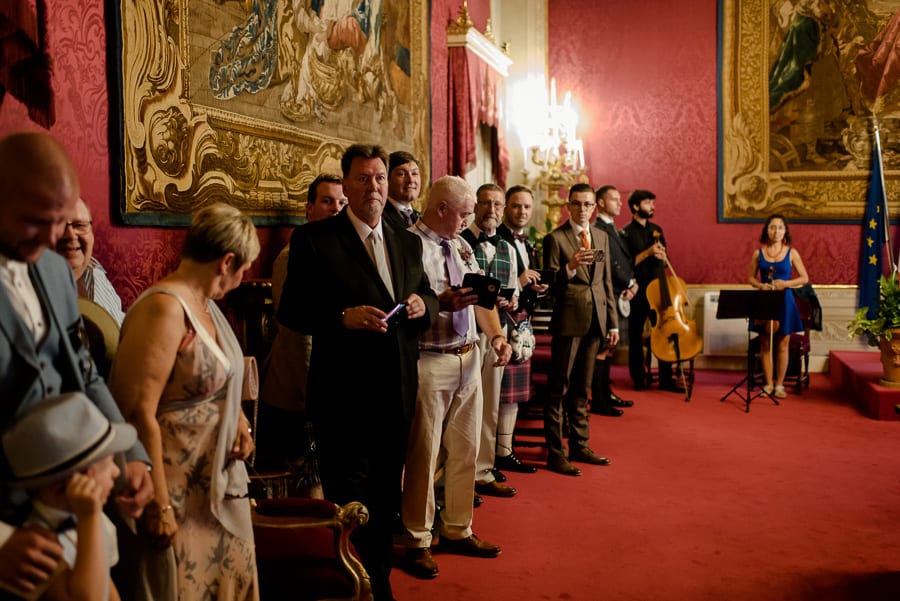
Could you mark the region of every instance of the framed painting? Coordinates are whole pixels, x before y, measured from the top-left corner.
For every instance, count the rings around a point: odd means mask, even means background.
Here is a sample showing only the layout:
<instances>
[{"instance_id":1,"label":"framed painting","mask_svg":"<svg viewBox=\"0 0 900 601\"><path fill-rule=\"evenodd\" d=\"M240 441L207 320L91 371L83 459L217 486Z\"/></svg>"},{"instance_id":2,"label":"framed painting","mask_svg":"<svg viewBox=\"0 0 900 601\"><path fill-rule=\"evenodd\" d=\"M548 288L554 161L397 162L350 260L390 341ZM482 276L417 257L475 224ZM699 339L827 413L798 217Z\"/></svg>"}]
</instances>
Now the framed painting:
<instances>
[{"instance_id":1,"label":"framed painting","mask_svg":"<svg viewBox=\"0 0 900 601\"><path fill-rule=\"evenodd\" d=\"M719 0L719 28L719 221L755 221L777 212L801 222L861 222L870 178L876 125L882 143L885 180L891 213L897 216L900 185L900 65L892 61L900 45L900 0Z\"/></svg>"},{"instance_id":2,"label":"framed painting","mask_svg":"<svg viewBox=\"0 0 900 601\"><path fill-rule=\"evenodd\" d=\"M427 182L430 163L430 121L428 0L110 0L115 7L119 113L118 138L121 210L125 224L156 225L187 225L194 209L219 200L234 205L263 225L300 223L305 212L306 191L310 182L321 172L340 174L340 157L349 143L378 143L390 151L407 150L419 158Z\"/></svg>"}]
</instances>

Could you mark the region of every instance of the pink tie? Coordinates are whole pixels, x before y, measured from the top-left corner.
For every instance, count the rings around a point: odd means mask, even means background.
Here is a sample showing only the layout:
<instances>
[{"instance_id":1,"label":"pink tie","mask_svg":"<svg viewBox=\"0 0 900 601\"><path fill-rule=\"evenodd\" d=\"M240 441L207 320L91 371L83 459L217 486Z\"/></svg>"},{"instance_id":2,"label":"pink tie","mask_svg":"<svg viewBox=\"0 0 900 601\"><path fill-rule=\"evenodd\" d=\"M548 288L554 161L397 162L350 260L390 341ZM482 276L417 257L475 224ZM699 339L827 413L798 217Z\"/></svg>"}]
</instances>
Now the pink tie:
<instances>
[{"instance_id":1,"label":"pink tie","mask_svg":"<svg viewBox=\"0 0 900 601\"><path fill-rule=\"evenodd\" d=\"M463 276L453 256L450 241L442 238L440 242L448 274L449 281L451 286L459 286L462 284ZM452 322L454 330L458 335L464 337L467 335L469 323L467 309L452 312Z\"/></svg>"}]
</instances>

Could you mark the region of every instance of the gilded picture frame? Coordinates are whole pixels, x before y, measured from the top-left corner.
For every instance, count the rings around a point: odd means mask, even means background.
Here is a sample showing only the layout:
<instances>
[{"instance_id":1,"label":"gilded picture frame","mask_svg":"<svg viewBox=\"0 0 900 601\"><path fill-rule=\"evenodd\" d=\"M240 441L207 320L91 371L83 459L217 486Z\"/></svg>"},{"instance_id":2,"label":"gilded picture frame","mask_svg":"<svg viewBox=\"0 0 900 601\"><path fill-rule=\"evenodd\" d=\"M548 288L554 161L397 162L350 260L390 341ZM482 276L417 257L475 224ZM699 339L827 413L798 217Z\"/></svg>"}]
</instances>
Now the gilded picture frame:
<instances>
[{"instance_id":1,"label":"gilded picture frame","mask_svg":"<svg viewBox=\"0 0 900 601\"><path fill-rule=\"evenodd\" d=\"M390 151L407 150L420 159L423 181L430 181L429 9L427 0L305 0L113 0L117 39L114 49L119 91L118 165L122 219L125 224L160 226L187 225L195 209L219 200L238 207L261 225L303 223L308 184L321 172L340 174L340 156L351 143L378 143Z\"/></svg>"},{"instance_id":2,"label":"gilded picture frame","mask_svg":"<svg viewBox=\"0 0 900 601\"><path fill-rule=\"evenodd\" d=\"M874 130L877 123L882 143L885 181L891 214L897 216L900 166L900 85L876 64L880 52L898 44L900 0L719 0L719 221L736 222L758 221L773 213L781 213L795 221L811 222L860 223L870 182Z\"/></svg>"}]
</instances>

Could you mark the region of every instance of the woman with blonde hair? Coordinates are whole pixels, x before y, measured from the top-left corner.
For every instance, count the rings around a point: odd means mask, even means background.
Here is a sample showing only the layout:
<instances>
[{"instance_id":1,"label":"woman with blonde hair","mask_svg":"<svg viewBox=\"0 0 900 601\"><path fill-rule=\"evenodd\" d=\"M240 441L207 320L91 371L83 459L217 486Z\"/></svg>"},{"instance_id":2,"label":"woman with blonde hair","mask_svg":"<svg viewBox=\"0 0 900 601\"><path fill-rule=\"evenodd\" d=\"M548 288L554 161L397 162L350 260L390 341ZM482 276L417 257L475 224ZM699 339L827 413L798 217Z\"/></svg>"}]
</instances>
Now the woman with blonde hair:
<instances>
[{"instance_id":1,"label":"woman with blonde hair","mask_svg":"<svg viewBox=\"0 0 900 601\"><path fill-rule=\"evenodd\" d=\"M175 555L177 599L257 600L259 596L248 492L248 477L244 461L253 450L250 428L240 404L244 355L228 322L214 302L238 286L260 249L256 230L249 218L231 206L216 203L197 212L187 233L178 268L141 294L127 313L110 379L110 388L128 422L134 425L151 458L154 498L143 515L144 542ZM169 599L171 587L164 586L149 563L160 560L151 553L142 555L141 577L158 587L135 592L133 596ZM131 597L130 591L123 591L123 598Z\"/></svg>"}]
</instances>

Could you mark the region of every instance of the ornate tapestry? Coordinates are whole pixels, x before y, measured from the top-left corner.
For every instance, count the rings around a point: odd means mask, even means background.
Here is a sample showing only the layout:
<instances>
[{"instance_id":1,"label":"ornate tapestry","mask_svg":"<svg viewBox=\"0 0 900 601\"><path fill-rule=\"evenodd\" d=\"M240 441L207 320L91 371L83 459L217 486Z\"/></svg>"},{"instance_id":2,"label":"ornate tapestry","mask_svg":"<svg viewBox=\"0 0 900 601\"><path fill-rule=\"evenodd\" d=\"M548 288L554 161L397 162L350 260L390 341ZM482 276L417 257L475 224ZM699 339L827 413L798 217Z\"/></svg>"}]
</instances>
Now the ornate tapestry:
<instances>
[{"instance_id":1,"label":"ornate tapestry","mask_svg":"<svg viewBox=\"0 0 900 601\"><path fill-rule=\"evenodd\" d=\"M900 62L896 57L900 48L900 0L720 0L720 167L719 218L724 221L752 221L777 212L799 221L859 222L862 218L869 179L876 120L882 141L885 177L892 215L898 210L900 152Z\"/></svg>"},{"instance_id":2,"label":"ornate tapestry","mask_svg":"<svg viewBox=\"0 0 900 601\"><path fill-rule=\"evenodd\" d=\"M340 174L339 160L345 147L354 142L379 143L389 151L404 150L414 153L422 164L424 181L429 181L430 135L428 68L428 0L141 0L120 0L117 5L120 112L119 139L122 213L125 224L186 225L193 211L209 202L224 201L253 216L258 224L297 224L305 213L306 190L310 182L321 172Z\"/></svg>"}]
</instances>

